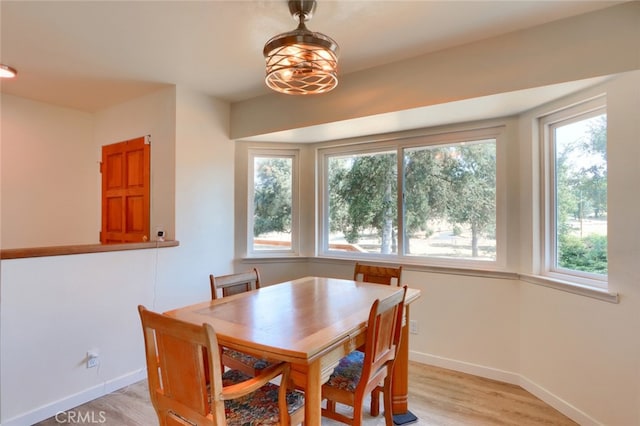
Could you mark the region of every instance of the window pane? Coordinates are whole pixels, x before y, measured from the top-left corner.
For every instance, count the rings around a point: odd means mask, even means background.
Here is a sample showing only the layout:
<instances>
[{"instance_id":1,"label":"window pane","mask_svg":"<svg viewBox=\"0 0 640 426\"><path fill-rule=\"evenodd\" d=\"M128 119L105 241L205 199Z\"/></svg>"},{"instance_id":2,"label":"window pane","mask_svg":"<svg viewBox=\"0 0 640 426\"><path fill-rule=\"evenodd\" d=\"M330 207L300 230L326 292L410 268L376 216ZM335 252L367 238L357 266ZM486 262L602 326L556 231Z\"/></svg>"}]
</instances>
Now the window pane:
<instances>
[{"instance_id":1,"label":"window pane","mask_svg":"<svg viewBox=\"0 0 640 426\"><path fill-rule=\"evenodd\" d=\"M365 154L328 157L329 238L329 250L387 254L397 253L397 156L395 151Z\"/></svg>"},{"instance_id":2,"label":"window pane","mask_svg":"<svg viewBox=\"0 0 640 426\"><path fill-rule=\"evenodd\" d=\"M492 139L434 147L422 147L405 150L404 157L404 200L405 254L415 256L496 261L496 140Z\"/></svg>"},{"instance_id":3,"label":"window pane","mask_svg":"<svg viewBox=\"0 0 640 426\"><path fill-rule=\"evenodd\" d=\"M291 232L292 220L292 181L293 159L289 157L254 157L254 194L253 205L254 209L253 216L253 250L290 250L292 246L292 236Z\"/></svg>"},{"instance_id":4,"label":"window pane","mask_svg":"<svg viewBox=\"0 0 640 426\"><path fill-rule=\"evenodd\" d=\"M555 228L556 236L555 267L588 273L607 274L607 166L606 139L607 122L605 113L569 124L556 126L554 134L555 148Z\"/></svg>"}]
</instances>

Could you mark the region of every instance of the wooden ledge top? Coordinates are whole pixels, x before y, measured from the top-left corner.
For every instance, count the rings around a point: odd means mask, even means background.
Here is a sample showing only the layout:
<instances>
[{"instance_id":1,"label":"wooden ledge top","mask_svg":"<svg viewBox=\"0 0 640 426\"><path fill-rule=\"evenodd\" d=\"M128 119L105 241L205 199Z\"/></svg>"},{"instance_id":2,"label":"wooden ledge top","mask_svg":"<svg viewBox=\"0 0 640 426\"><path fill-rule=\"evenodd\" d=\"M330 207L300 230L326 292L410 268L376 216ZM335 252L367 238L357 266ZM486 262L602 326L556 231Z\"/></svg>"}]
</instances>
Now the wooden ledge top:
<instances>
[{"instance_id":1,"label":"wooden ledge top","mask_svg":"<svg viewBox=\"0 0 640 426\"><path fill-rule=\"evenodd\" d=\"M179 246L179 241L175 240L170 241L155 241L135 243L111 244L97 244L77 245L59 246L4 249L0 250L0 260L27 258L51 256L83 254L117 251L173 247Z\"/></svg>"}]
</instances>

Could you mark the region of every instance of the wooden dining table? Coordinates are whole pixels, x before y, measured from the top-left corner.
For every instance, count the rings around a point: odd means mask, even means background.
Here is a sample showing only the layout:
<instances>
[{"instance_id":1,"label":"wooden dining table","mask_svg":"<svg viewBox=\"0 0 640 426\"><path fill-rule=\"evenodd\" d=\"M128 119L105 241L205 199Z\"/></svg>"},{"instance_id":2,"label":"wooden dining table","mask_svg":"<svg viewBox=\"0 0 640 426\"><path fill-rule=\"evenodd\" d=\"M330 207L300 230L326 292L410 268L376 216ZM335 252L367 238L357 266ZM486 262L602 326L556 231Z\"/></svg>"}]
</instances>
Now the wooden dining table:
<instances>
[{"instance_id":1,"label":"wooden dining table","mask_svg":"<svg viewBox=\"0 0 640 426\"><path fill-rule=\"evenodd\" d=\"M305 425L310 426L321 426L321 389L342 357L364 344L368 317L371 306L376 299L382 300L403 289L396 286L373 284L349 280L311 276L263 287L257 290L196 304L165 312L166 315L199 325L205 323L212 324L220 345L267 358L291 363L291 376L294 384L305 391ZM420 290L408 288L406 299L406 312L401 343L395 365L393 381L393 415L405 415L408 411L408 331L409 305L420 296Z\"/></svg>"}]
</instances>

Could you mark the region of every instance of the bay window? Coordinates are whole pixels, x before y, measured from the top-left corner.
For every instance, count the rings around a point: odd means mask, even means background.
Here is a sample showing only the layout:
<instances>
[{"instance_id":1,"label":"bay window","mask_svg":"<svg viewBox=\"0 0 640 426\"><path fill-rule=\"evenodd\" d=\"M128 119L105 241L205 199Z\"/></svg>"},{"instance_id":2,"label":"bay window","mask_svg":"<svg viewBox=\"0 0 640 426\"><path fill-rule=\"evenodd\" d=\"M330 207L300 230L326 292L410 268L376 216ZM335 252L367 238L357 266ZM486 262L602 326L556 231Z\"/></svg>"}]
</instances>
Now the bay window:
<instances>
[{"instance_id":1,"label":"bay window","mask_svg":"<svg viewBox=\"0 0 640 426\"><path fill-rule=\"evenodd\" d=\"M320 224L320 253L331 256L362 258L373 257L393 259L401 258L420 263L478 266L495 269L504 265L504 243L498 238L505 226L498 226L499 219L504 219L498 206L504 203L503 194L498 191L498 174L503 172L498 160L503 128L492 128L394 140L389 142L328 148L320 150L320 201L322 213Z\"/></svg>"}]
</instances>

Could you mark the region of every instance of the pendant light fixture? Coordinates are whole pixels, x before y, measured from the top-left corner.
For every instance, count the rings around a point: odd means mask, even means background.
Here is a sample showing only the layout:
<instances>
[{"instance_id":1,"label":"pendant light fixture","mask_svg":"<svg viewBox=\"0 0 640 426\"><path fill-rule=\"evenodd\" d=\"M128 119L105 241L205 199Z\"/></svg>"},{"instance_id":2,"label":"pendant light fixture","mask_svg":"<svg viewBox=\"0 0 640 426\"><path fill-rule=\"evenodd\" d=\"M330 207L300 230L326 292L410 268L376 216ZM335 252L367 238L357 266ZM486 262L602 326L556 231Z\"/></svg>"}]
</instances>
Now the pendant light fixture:
<instances>
[{"instance_id":1,"label":"pendant light fixture","mask_svg":"<svg viewBox=\"0 0 640 426\"><path fill-rule=\"evenodd\" d=\"M338 83L337 72L338 53L339 47L335 41L324 34L310 31L306 27L305 22L310 20L316 8L316 0L288 0L290 14L300 23L296 29L273 37L265 44L263 52L266 60L266 76L265 81L268 87L278 92L294 95L305 95L325 93L336 87Z\"/></svg>"}]
</instances>

